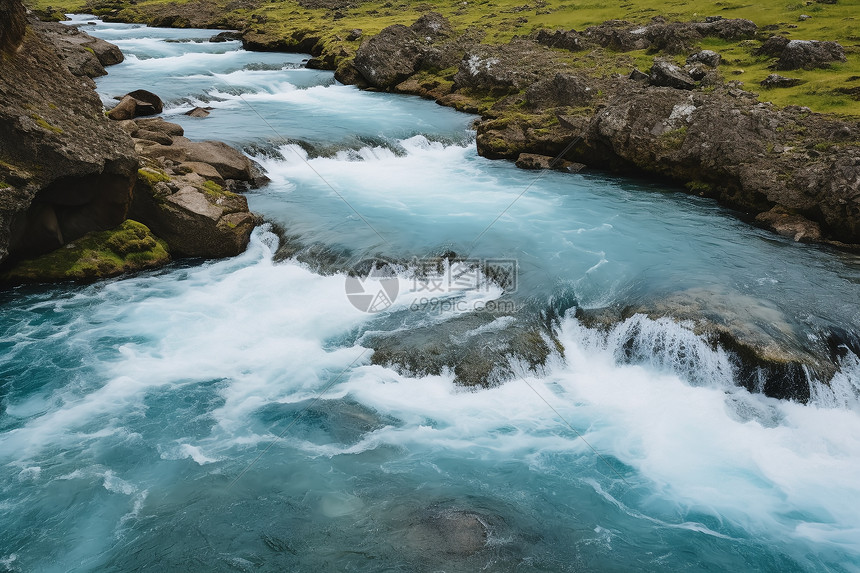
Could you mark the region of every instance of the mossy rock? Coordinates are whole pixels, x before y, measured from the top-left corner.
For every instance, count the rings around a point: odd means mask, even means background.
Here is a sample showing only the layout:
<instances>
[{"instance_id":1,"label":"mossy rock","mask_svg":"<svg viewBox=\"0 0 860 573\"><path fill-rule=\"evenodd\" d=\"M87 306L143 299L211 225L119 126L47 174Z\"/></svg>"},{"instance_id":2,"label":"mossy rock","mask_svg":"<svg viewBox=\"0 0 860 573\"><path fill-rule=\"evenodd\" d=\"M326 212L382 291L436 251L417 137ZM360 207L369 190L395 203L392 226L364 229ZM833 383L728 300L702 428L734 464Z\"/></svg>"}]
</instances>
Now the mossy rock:
<instances>
[{"instance_id":1,"label":"mossy rock","mask_svg":"<svg viewBox=\"0 0 860 573\"><path fill-rule=\"evenodd\" d=\"M118 275L162 266L171 260L166 243L152 234L147 226L132 220L127 220L114 229L89 234L54 251L36 258L18 262L0 276L0 282L15 284L72 280L80 282L91 282Z\"/></svg>"}]
</instances>

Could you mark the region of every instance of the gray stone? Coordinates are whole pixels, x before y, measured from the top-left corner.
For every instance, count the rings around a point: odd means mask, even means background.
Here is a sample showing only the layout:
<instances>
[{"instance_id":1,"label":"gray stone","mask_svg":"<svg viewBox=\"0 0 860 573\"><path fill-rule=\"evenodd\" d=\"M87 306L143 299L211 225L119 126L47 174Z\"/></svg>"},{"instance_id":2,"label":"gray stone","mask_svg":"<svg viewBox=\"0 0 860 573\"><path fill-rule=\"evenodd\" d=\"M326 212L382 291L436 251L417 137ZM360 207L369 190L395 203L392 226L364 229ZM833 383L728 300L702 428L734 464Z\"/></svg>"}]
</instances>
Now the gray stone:
<instances>
[{"instance_id":1,"label":"gray stone","mask_svg":"<svg viewBox=\"0 0 860 573\"><path fill-rule=\"evenodd\" d=\"M665 60L659 59L655 59L651 69L650 78L651 85L663 87L669 87L677 89L692 90L695 86L695 82L689 74L674 64Z\"/></svg>"}]
</instances>

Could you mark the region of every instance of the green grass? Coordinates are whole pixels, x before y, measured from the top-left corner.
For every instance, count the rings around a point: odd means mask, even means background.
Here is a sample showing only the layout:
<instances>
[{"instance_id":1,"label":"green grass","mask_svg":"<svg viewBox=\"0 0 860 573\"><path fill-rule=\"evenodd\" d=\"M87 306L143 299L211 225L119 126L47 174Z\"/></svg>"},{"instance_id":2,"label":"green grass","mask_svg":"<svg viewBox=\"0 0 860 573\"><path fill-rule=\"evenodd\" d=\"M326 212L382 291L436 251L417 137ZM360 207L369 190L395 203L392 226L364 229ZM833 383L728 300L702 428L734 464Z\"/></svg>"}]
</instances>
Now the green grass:
<instances>
[{"instance_id":1,"label":"green grass","mask_svg":"<svg viewBox=\"0 0 860 573\"><path fill-rule=\"evenodd\" d=\"M287 37L299 30L321 37L326 52L338 54L341 49L353 54L362 40L344 40L351 29L361 28L365 38L392 24L410 24L426 11L437 11L449 18L456 30L476 29L485 33L483 43L505 43L516 35L526 35L540 28L582 29L612 19L643 23L658 15L678 21L699 20L716 14L727 18L749 18L760 27L760 40L772 34L783 34L790 39L838 40L846 49L847 61L822 70L785 72L781 75L798 78L806 82L796 87L765 90L758 85L772 70L768 68L772 61L752 55L760 41L730 42L709 38L701 41L701 47L722 52L724 60L721 70L726 80L742 80L745 89L760 93L760 99L780 105L803 105L815 111L860 117L860 102L834 90L860 85L860 81L848 79L860 76L860 0L840 0L835 4L796 2L789 0L761 0L755 3L725 0L716 2L700 0L627 0L620 2L584 0L476 0L463 4L462 0L395 1L378 0L352 4L337 11L344 16L335 20L330 10L303 8L293 0L273 0L244 4L245 8L226 9L237 4L228 0L212 0L221 10L212 25L246 26L268 36ZM643 52L616 54L610 52L596 62L585 53L565 56L573 67L585 69L597 67L601 74L629 72L632 67L648 68L654 55ZM97 12L122 7L122 18L146 23L148 11L173 4L173 0L104 0L90 0L89 9ZM49 6L66 11L87 11L87 0L27 0L30 8L43 9ZM255 22L254 17L265 17L265 23ZM800 14L812 16L800 22Z\"/></svg>"}]
</instances>

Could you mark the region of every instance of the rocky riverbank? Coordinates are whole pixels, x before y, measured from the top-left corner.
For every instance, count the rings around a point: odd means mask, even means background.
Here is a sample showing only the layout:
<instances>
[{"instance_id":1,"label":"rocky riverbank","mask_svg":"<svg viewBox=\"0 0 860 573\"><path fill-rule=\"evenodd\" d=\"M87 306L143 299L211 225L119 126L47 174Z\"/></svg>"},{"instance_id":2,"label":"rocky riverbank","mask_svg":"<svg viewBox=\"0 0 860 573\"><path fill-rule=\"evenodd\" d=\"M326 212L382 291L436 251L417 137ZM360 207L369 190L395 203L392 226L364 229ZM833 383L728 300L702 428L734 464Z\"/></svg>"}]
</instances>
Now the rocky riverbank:
<instances>
[{"instance_id":1,"label":"rocky riverbank","mask_svg":"<svg viewBox=\"0 0 860 573\"><path fill-rule=\"evenodd\" d=\"M418 95L482 116L477 125L479 154L490 158L515 160L524 168L568 167L573 163L630 175L662 178L696 195L715 198L750 221L798 241L822 242L854 250L860 249L860 122L855 118L816 113L801 105L778 106L767 102L802 83L809 70L823 71L856 60L857 45L813 38L789 39L799 25L783 23L761 26L748 19L716 16L683 22L654 17L645 24L614 20L576 30L540 28L502 43L487 40L494 33L482 24L465 27L453 23L477 8L464 7L449 18L430 11L415 21L386 26L374 35L355 28L345 34L332 31L350 26L349 15L355 11L356 24L392 20L392 13L369 8L367 15L358 16L359 8L339 3L299 2L310 18L307 25L283 28L284 15L241 14L231 7L202 9L195 3L127 3L93 1L89 7L106 18L175 26L237 27L246 49L295 51L313 54L308 66L335 70L338 80L365 88ZM768 77L752 85L737 64L740 52L748 63L770 68ZM832 94L857 102L856 74L843 86L834 84ZM328 10L336 24L313 20L312 11ZM525 14L536 7L526 5L512 11ZM499 16L487 8L488 21ZM701 49L703 43L721 49Z\"/></svg>"},{"instance_id":2,"label":"rocky riverbank","mask_svg":"<svg viewBox=\"0 0 860 573\"><path fill-rule=\"evenodd\" d=\"M123 61L122 53L113 45L61 24L27 20L20 3L3 0L0 5L13 24L0 37L0 198L0 282L34 282L70 279L87 281L164 264L173 256L216 257L236 255L244 249L259 218L249 212L245 198L235 193L264 180L244 154L219 142L192 142L182 137L182 128L154 117L115 121L107 117L90 78L105 74L104 67ZM159 108L144 102L131 115L160 112L160 100L151 93ZM132 92L140 98L147 92Z\"/></svg>"},{"instance_id":3,"label":"rocky riverbank","mask_svg":"<svg viewBox=\"0 0 860 573\"><path fill-rule=\"evenodd\" d=\"M691 193L716 199L777 232L799 241L824 242L856 250L860 244L860 121L817 114L797 105L781 108L761 100L738 81L724 79L718 52L697 50L696 43L708 34L733 40L757 37L754 22L716 19L704 22L672 23L657 19L647 27L637 27L618 21L579 31L545 31L498 46L477 45L467 34L455 34L446 20L437 14L427 14L410 26L392 26L362 43L353 60L340 63L336 76L342 81L377 89L420 95L482 116L476 127L478 152L485 157L516 160L525 167L549 166L553 158L626 174L658 176L683 186ZM796 44L774 37L759 48L777 69L825 66L846 56L836 42ZM566 52L590 52L598 69L611 64L600 50L611 49L620 52L643 48L655 50L650 69L601 74L572 66Z\"/></svg>"}]
</instances>

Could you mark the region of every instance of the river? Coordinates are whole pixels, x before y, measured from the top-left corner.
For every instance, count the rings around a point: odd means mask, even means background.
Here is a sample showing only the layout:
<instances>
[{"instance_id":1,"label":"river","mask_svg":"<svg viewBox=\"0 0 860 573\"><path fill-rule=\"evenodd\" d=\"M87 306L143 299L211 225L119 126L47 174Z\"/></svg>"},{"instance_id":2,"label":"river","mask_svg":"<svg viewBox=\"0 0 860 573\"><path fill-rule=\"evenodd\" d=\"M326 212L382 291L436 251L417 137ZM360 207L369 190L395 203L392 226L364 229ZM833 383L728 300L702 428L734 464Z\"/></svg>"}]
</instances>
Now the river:
<instances>
[{"instance_id":1,"label":"river","mask_svg":"<svg viewBox=\"0 0 860 573\"><path fill-rule=\"evenodd\" d=\"M93 284L20 287L0 293L0 567L9 571L629 571L860 571L860 361L849 343L832 343L860 335L860 260L854 255L790 241L749 225L721 206L662 185L586 171L578 174L530 172L476 155L472 117L415 97L366 92L336 83L331 72L305 69L303 55L245 52L239 42L209 43L213 31L157 29L74 16L74 24L121 47L127 58L96 83L106 105L132 89L147 88L165 99L165 119L181 124L190 139L219 139L241 148L264 167L271 184L247 193L250 208L265 217L244 254L228 260L176 262L165 269ZM775 399L739 386L736 361L729 351L694 333L690 324L636 314L603 331L576 319L575 309L654 307L667 300L688 302L695 311L831 362L827 379L808 371L808 402ZM385 303L365 313L345 269L367 259L388 260L396 274L360 283L359 289L388 284ZM551 351L539 364L505 353L506 333L548 322L540 337ZM459 362L445 359L470 349L502 366L489 388L464 388ZM379 340L402 353L392 363L370 359ZM206 119L183 115L197 105L213 108ZM438 258L453 251L467 262L448 264ZM405 368L414 361L437 366L432 372Z\"/></svg>"}]
</instances>

